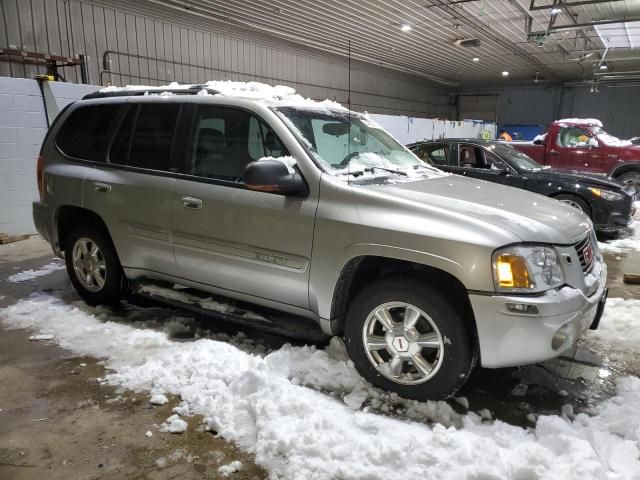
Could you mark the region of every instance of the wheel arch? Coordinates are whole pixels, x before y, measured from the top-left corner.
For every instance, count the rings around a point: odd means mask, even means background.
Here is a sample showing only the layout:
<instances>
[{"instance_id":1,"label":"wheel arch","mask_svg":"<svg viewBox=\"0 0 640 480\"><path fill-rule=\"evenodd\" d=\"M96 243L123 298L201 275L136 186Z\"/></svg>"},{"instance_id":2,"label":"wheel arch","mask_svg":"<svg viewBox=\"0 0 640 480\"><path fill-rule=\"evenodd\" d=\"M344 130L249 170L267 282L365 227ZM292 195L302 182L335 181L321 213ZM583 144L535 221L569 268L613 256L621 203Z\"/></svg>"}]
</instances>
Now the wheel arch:
<instances>
[{"instance_id":1,"label":"wheel arch","mask_svg":"<svg viewBox=\"0 0 640 480\"><path fill-rule=\"evenodd\" d=\"M392 275L405 274L409 278L425 282L433 288L445 294L452 299L452 305L459 310L468 328L473 346L478 350L478 331L467 288L456 276L440 268L411 261L388 257L373 255L361 255L350 259L343 267L335 284L332 298L330 318L333 334L342 334L344 330L346 313L350 302L364 286L377 279Z\"/></svg>"},{"instance_id":2,"label":"wheel arch","mask_svg":"<svg viewBox=\"0 0 640 480\"><path fill-rule=\"evenodd\" d=\"M631 172L636 172L640 173L640 160L634 160L632 161L626 161L615 166L609 173L610 177L616 178L626 173Z\"/></svg>"},{"instance_id":3,"label":"wheel arch","mask_svg":"<svg viewBox=\"0 0 640 480\"><path fill-rule=\"evenodd\" d=\"M95 225L104 230L111 239L111 236L105 222L98 214L86 208L69 205L62 205L57 208L55 215L55 222L56 232L54 236L56 244L56 248L63 253L65 246L65 237L73 226L83 223Z\"/></svg>"},{"instance_id":4,"label":"wheel arch","mask_svg":"<svg viewBox=\"0 0 640 480\"><path fill-rule=\"evenodd\" d=\"M580 193L582 192L575 191L561 190L563 191L558 191L548 195L551 198L555 199L559 196L566 195L576 197L585 203L589 209L588 214L589 218L593 218L593 207L590 201L586 197Z\"/></svg>"}]
</instances>

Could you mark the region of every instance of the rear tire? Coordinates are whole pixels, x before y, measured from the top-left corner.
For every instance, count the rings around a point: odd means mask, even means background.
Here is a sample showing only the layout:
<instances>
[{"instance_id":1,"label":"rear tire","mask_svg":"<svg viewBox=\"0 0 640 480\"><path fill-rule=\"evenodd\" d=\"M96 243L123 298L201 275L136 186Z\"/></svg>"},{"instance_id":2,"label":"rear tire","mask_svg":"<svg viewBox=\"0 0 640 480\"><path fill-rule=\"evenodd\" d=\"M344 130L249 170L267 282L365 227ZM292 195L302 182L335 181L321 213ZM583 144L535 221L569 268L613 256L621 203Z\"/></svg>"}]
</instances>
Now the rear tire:
<instances>
[{"instance_id":1,"label":"rear tire","mask_svg":"<svg viewBox=\"0 0 640 480\"><path fill-rule=\"evenodd\" d=\"M636 191L640 192L640 172L635 171L631 171L623 174L615 179L627 185L632 185L636 187Z\"/></svg>"},{"instance_id":2,"label":"rear tire","mask_svg":"<svg viewBox=\"0 0 640 480\"><path fill-rule=\"evenodd\" d=\"M115 304L123 298L126 282L118 257L110 237L104 229L92 224L81 224L72 227L66 236L64 244L66 268L70 279L78 294L90 305L109 304Z\"/></svg>"},{"instance_id":3,"label":"rear tire","mask_svg":"<svg viewBox=\"0 0 640 480\"><path fill-rule=\"evenodd\" d=\"M478 355L462 315L447 299L442 293L422 282L405 278L391 277L376 282L363 288L354 299L347 314L344 338L348 353L359 373L373 385L408 398L422 401L444 399L454 394L467 380L477 360Z\"/></svg>"},{"instance_id":4,"label":"rear tire","mask_svg":"<svg viewBox=\"0 0 640 480\"><path fill-rule=\"evenodd\" d=\"M580 197L576 195L570 194L561 194L553 197L554 199L562 202L586 214L590 218L592 219L591 210L587 202Z\"/></svg>"}]
</instances>

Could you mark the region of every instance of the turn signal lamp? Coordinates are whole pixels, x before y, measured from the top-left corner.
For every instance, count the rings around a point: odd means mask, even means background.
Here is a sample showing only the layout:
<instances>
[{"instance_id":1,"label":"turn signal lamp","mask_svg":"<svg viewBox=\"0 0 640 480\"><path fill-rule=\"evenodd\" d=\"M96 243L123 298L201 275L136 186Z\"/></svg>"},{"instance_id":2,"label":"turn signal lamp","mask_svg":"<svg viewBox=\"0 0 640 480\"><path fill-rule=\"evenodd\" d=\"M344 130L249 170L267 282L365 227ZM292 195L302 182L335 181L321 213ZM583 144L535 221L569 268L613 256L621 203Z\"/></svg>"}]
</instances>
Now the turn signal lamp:
<instances>
[{"instance_id":1,"label":"turn signal lamp","mask_svg":"<svg viewBox=\"0 0 640 480\"><path fill-rule=\"evenodd\" d=\"M496 273L500 288L509 288L528 289L533 286L530 281L529 274L526 262L524 257L512 255L505 254L497 256L496 260Z\"/></svg>"}]
</instances>

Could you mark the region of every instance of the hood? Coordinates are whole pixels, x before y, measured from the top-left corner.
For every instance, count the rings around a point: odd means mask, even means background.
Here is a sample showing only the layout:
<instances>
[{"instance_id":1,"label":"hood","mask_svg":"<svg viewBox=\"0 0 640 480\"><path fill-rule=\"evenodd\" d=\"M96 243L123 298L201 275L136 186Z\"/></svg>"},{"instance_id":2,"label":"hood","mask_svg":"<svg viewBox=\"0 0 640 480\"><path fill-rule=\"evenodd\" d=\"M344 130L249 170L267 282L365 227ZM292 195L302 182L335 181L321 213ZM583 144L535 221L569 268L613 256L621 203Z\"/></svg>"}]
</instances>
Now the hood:
<instances>
[{"instance_id":1,"label":"hood","mask_svg":"<svg viewBox=\"0 0 640 480\"><path fill-rule=\"evenodd\" d=\"M436 208L443 211L450 211L457 216L467 216L504 229L515 235L525 242L535 242L559 244L573 244L591 228L591 223L587 216L575 209L555 200L519 189L454 175L419 181L385 185L372 185L363 187L390 196L412 201L423 205L427 208Z\"/></svg>"},{"instance_id":2,"label":"hood","mask_svg":"<svg viewBox=\"0 0 640 480\"><path fill-rule=\"evenodd\" d=\"M573 170L552 169L543 169L536 173L541 178L547 178L551 181L564 180L598 187L616 191L624 189L624 185L616 180L603 174L581 172Z\"/></svg>"}]
</instances>

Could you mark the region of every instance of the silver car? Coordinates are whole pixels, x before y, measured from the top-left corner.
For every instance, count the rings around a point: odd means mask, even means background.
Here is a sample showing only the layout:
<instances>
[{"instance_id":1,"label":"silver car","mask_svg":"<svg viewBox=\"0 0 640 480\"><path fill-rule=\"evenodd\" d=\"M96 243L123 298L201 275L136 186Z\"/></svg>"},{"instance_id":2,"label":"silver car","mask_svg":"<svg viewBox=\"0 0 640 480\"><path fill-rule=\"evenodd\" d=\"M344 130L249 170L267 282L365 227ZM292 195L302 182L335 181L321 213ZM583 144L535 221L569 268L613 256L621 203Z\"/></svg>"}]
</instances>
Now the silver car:
<instances>
[{"instance_id":1,"label":"silver car","mask_svg":"<svg viewBox=\"0 0 640 480\"><path fill-rule=\"evenodd\" d=\"M44 141L37 167L40 199L32 205L37 229L65 259L70 279L82 298L91 305L117 302L135 284L162 281L285 312L295 318L313 319L327 335L341 335L357 370L374 385L413 399L447 398L462 386L477 363L489 368L521 365L555 357L570 347L587 328L596 328L604 306L606 266L598 250L590 220L580 212L557 201L520 190L449 174L426 165L366 116L332 104L248 98L204 92L197 88L159 94L128 90L99 93L69 106L54 122Z\"/></svg>"}]
</instances>

